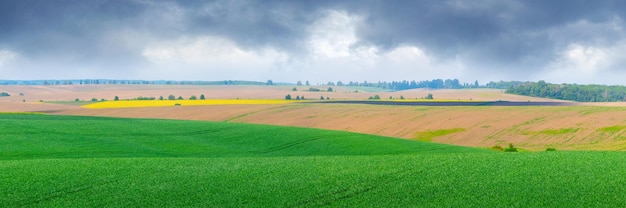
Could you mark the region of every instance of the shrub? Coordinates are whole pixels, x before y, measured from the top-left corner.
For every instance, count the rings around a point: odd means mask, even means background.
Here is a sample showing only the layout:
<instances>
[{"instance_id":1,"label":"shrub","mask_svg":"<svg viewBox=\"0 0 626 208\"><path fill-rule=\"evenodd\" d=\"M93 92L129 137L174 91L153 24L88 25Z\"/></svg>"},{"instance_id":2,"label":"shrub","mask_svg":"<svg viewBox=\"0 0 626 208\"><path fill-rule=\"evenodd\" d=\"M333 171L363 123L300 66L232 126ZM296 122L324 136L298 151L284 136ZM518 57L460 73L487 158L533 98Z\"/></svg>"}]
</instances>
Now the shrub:
<instances>
[{"instance_id":1,"label":"shrub","mask_svg":"<svg viewBox=\"0 0 626 208\"><path fill-rule=\"evenodd\" d=\"M430 93L424 98L426 99L430 99L430 100L434 99L432 94Z\"/></svg>"},{"instance_id":2,"label":"shrub","mask_svg":"<svg viewBox=\"0 0 626 208\"><path fill-rule=\"evenodd\" d=\"M508 147L509 148L504 149L504 152L518 152L518 149L514 147L512 143L510 143Z\"/></svg>"},{"instance_id":3,"label":"shrub","mask_svg":"<svg viewBox=\"0 0 626 208\"><path fill-rule=\"evenodd\" d=\"M547 150L545 151L556 151L556 149L551 147L549 147L545 149Z\"/></svg>"},{"instance_id":4,"label":"shrub","mask_svg":"<svg viewBox=\"0 0 626 208\"><path fill-rule=\"evenodd\" d=\"M292 98L290 94L289 94L285 96L286 101L287 100L291 100Z\"/></svg>"},{"instance_id":5,"label":"shrub","mask_svg":"<svg viewBox=\"0 0 626 208\"><path fill-rule=\"evenodd\" d=\"M373 97L371 96L367 99L379 100L380 98L380 96L379 95L374 95Z\"/></svg>"}]
</instances>

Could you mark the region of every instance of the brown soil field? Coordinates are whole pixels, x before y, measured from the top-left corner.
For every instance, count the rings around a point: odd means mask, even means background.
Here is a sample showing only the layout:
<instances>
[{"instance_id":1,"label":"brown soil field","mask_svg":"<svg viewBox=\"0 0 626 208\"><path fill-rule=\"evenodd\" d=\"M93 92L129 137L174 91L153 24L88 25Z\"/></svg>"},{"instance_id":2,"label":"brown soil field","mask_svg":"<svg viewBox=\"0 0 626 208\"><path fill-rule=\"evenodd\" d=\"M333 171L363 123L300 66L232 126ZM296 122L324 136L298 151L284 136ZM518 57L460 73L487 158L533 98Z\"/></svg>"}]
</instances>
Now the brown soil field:
<instances>
[{"instance_id":1,"label":"brown soil field","mask_svg":"<svg viewBox=\"0 0 626 208\"><path fill-rule=\"evenodd\" d=\"M144 118L158 118L240 122L318 128L356 132L469 146L488 147L496 145L505 146L512 143L518 147L530 150L542 150L548 147L567 150L626 150L626 109L624 103L574 103L578 106L405 106L350 104L307 103L276 105L228 105L106 109L87 109L77 106L35 102L30 102L35 100L54 101L70 101L76 98L88 100L92 97L112 99L116 95L122 99L143 96L166 96L170 94L186 97L193 95L205 94L208 99L219 98L278 99L287 94L302 95L311 98L328 95L332 99L364 99L377 93L383 97L393 96L397 98L401 95L408 99L423 97L427 93L433 93L436 98L450 100L476 100L537 101L545 102L551 100L504 94L498 90L483 89L467 90L414 90L398 92L370 92L360 91L356 93L350 88L338 88L337 92L291 92L292 86L171 86L147 85L123 86L118 85L105 85L101 86L1 86L0 91L8 92L14 96L0 98L0 112L35 111L56 114ZM25 96L16 96L21 92ZM426 138L422 135L432 135Z\"/></svg>"},{"instance_id":2,"label":"brown soil field","mask_svg":"<svg viewBox=\"0 0 626 208\"><path fill-rule=\"evenodd\" d=\"M548 147L566 150L626 150L626 107L569 106L479 107L474 106L456 107L395 106L348 104L288 104L286 105L235 105L167 107L132 109L76 109L54 112L58 114L124 117L163 118L237 122L316 128L347 131L415 139L420 133L454 129L462 129L459 132L432 137L433 142L470 146L489 147L496 145L506 146L510 143L527 150L542 150ZM614 130L602 130L612 126Z\"/></svg>"}]
</instances>

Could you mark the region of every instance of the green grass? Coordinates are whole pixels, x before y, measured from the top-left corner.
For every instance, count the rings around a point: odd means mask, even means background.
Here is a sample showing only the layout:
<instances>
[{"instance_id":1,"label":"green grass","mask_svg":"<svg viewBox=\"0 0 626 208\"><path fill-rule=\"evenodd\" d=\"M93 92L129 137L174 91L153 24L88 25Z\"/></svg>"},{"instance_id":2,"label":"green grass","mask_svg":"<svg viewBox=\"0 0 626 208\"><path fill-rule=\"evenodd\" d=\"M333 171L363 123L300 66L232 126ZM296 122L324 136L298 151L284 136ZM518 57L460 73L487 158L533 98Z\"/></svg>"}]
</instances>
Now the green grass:
<instances>
[{"instance_id":1,"label":"green grass","mask_svg":"<svg viewBox=\"0 0 626 208\"><path fill-rule=\"evenodd\" d=\"M579 129L577 128L562 128L560 129L549 129L538 131L526 131L522 132L522 134L527 135L535 135L539 134L550 135L557 135L572 134L578 132Z\"/></svg>"},{"instance_id":2,"label":"green grass","mask_svg":"<svg viewBox=\"0 0 626 208\"><path fill-rule=\"evenodd\" d=\"M448 129L434 130L429 131L419 132L416 133L414 138L417 140L427 142L431 142L433 138L447 135L459 132L465 131L465 129L461 128L456 128L452 129Z\"/></svg>"},{"instance_id":3,"label":"green grass","mask_svg":"<svg viewBox=\"0 0 626 208\"><path fill-rule=\"evenodd\" d=\"M334 131L258 125L189 121L2 114L0 120L0 207L316 207L320 206L339 207L625 207L626 203L623 194L626 190L626 155L622 152L566 152L504 153L486 150Z\"/></svg>"},{"instance_id":4,"label":"green grass","mask_svg":"<svg viewBox=\"0 0 626 208\"><path fill-rule=\"evenodd\" d=\"M609 126L611 127L607 127L598 129L598 131L603 132L611 133L615 133L623 130L626 129L626 126Z\"/></svg>"}]
</instances>

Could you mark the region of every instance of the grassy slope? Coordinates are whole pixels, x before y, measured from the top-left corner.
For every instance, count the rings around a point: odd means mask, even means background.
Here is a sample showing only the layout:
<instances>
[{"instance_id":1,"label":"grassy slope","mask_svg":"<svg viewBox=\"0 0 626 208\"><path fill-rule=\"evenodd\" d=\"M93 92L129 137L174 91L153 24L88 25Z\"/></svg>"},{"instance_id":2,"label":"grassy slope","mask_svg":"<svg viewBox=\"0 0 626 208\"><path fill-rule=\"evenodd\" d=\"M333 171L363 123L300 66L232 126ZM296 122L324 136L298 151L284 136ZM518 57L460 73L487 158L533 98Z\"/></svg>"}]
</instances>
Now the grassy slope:
<instances>
[{"instance_id":1,"label":"grassy slope","mask_svg":"<svg viewBox=\"0 0 626 208\"><path fill-rule=\"evenodd\" d=\"M0 207L35 206L73 207L134 206L264 207L273 206L306 207L318 205L368 207L496 206L536 206L591 207L603 206L620 207L626 206L626 199L622 196L626 188L626 154L619 152L552 152L505 154L483 150L332 131L255 125L162 120L128 119L32 115L0 115Z\"/></svg>"}]
</instances>

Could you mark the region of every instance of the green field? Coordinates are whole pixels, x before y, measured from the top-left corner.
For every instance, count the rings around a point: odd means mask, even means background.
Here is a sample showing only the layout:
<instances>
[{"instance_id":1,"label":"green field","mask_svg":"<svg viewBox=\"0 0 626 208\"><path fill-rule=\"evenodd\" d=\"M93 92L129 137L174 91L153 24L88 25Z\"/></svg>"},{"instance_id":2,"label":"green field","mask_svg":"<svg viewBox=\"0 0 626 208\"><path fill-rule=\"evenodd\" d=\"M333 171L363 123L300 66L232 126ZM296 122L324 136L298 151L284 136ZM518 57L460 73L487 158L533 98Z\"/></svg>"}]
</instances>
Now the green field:
<instances>
[{"instance_id":1,"label":"green field","mask_svg":"<svg viewBox=\"0 0 626 208\"><path fill-rule=\"evenodd\" d=\"M542 152L510 153L335 131L259 125L189 121L34 115L0 114L0 207L312 207L321 206L346 207L626 207L626 152Z\"/></svg>"}]
</instances>

